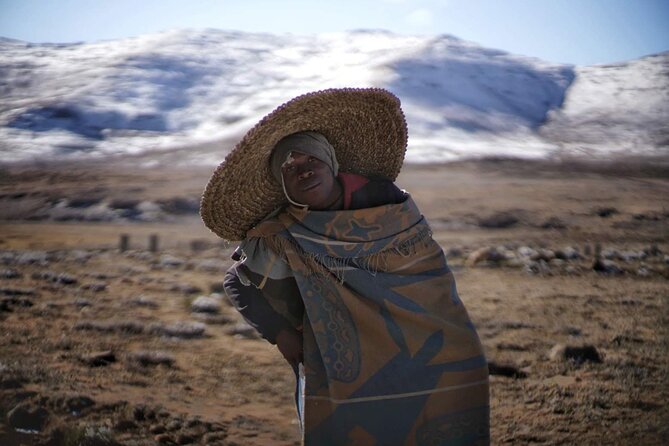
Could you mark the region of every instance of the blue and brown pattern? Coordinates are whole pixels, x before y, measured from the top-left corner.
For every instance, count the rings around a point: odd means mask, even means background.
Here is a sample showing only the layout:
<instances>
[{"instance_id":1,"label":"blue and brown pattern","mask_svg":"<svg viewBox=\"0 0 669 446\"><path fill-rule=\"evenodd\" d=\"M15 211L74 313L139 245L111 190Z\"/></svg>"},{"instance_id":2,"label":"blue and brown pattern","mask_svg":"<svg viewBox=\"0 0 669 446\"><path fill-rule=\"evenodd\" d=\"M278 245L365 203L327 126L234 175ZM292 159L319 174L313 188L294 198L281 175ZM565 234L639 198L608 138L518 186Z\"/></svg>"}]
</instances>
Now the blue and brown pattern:
<instances>
[{"instance_id":1,"label":"blue and brown pattern","mask_svg":"<svg viewBox=\"0 0 669 446\"><path fill-rule=\"evenodd\" d=\"M488 370L479 339L459 298L453 277L440 246L432 239L429 227L410 197L403 203L350 211L312 212L292 208L249 232L249 236L262 238L276 255L288 264L297 282L304 305L305 393L305 445L481 445L489 443Z\"/></svg>"}]
</instances>

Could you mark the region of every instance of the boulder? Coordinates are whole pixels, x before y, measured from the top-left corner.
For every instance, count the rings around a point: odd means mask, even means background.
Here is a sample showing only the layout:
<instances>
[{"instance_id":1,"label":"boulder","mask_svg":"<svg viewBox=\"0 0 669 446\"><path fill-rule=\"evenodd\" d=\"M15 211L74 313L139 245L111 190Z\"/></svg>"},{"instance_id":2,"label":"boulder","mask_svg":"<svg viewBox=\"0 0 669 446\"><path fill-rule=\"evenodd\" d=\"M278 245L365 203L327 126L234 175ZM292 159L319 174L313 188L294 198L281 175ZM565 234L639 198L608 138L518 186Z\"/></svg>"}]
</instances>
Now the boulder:
<instances>
[{"instance_id":1,"label":"boulder","mask_svg":"<svg viewBox=\"0 0 669 446\"><path fill-rule=\"evenodd\" d=\"M137 351L139 352L130 353L128 357L131 362L134 362L144 367L149 366L164 365L168 367L174 366L175 360L173 356L167 353L158 351Z\"/></svg>"},{"instance_id":2,"label":"boulder","mask_svg":"<svg viewBox=\"0 0 669 446\"><path fill-rule=\"evenodd\" d=\"M191 311L198 313L205 313L216 314L220 312L221 305L220 300L212 297L206 296L200 296L191 303Z\"/></svg>"},{"instance_id":3,"label":"boulder","mask_svg":"<svg viewBox=\"0 0 669 446\"><path fill-rule=\"evenodd\" d=\"M569 261L570 260L576 260L582 257L577 249L570 246L568 246L561 249L555 250L555 256L556 258Z\"/></svg>"},{"instance_id":4,"label":"boulder","mask_svg":"<svg viewBox=\"0 0 669 446\"><path fill-rule=\"evenodd\" d=\"M601 274L612 275L621 275L625 272L614 262L610 260L602 259L596 259L593 264L592 267L593 270Z\"/></svg>"},{"instance_id":5,"label":"boulder","mask_svg":"<svg viewBox=\"0 0 669 446\"><path fill-rule=\"evenodd\" d=\"M199 338L205 336L206 326L203 322L181 321L169 325L155 324L150 328L150 332L160 335L177 338L186 339Z\"/></svg>"},{"instance_id":6,"label":"boulder","mask_svg":"<svg viewBox=\"0 0 669 446\"><path fill-rule=\"evenodd\" d=\"M112 363L116 362L116 356L111 350L102 351L89 353L81 356L81 361L87 365L91 367L99 367L106 366Z\"/></svg>"},{"instance_id":7,"label":"boulder","mask_svg":"<svg viewBox=\"0 0 669 446\"><path fill-rule=\"evenodd\" d=\"M514 378L526 378L527 374L516 367L512 365L503 364L499 364L493 361L489 361L488 364L489 374L495 376L502 376Z\"/></svg>"},{"instance_id":8,"label":"boulder","mask_svg":"<svg viewBox=\"0 0 669 446\"><path fill-rule=\"evenodd\" d=\"M596 363L601 363L602 361L601 355L594 345L587 344L578 346L559 344L555 344L548 354L550 360L557 361L566 361L570 360L580 364L586 361Z\"/></svg>"},{"instance_id":9,"label":"boulder","mask_svg":"<svg viewBox=\"0 0 669 446\"><path fill-rule=\"evenodd\" d=\"M483 217L478 220L478 226L485 228L506 228L514 225L518 222L518 218L510 212L498 212L490 215L486 217Z\"/></svg>"},{"instance_id":10,"label":"boulder","mask_svg":"<svg viewBox=\"0 0 669 446\"><path fill-rule=\"evenodd\" d=\"M15 429L19 429L38 432L42 430L48 421L49 413L45 408L37 406L37 407L29 403L20 403L9 411L7 414L7 421L9 425Z\"/></svg>"},{"instance_id":11,"label":"boulder","mask_svg":"<svg viewBox=\"0 0 669 446\"><path fill-rule=\"evenodd\" d=\"M257 331L251 326L245 322L240 322L229 328L226 332L228 334L239 338L254 339L259 339L259 335Z\"/></svg>"}]
</instances>

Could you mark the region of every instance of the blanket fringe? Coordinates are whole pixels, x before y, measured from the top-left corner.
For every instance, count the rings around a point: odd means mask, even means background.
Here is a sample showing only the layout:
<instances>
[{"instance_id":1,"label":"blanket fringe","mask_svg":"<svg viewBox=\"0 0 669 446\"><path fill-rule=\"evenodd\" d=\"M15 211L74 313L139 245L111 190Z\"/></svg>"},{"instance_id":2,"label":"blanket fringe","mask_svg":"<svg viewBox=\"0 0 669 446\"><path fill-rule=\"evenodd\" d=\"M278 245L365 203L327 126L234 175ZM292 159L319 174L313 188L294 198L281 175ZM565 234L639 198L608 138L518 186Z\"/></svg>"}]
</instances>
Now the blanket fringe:
<instances>
[{"instance_id":1,"label":"blanket fringe","mask_svg":"<svg viewBox=\"0 0 669 446\"><path fill-rule=\"evenodd\" d=\"M388 255L399 255L403 257L413 256L419 251L426 248L433 242L431 229L427 225L411 237L395 245L383 250L366 256L352 257L337 257L307 252L293 239L289 239L277 234L266 238L267 246L277 255L286 258L291 251L302 259L307 271L300 271L308 277L315 275L326 275L331 274L335 276L338 282L343 283L345 270L349 267L363 270L374 276L378 273L388 269Z\"/></svg>"}]
</instances>

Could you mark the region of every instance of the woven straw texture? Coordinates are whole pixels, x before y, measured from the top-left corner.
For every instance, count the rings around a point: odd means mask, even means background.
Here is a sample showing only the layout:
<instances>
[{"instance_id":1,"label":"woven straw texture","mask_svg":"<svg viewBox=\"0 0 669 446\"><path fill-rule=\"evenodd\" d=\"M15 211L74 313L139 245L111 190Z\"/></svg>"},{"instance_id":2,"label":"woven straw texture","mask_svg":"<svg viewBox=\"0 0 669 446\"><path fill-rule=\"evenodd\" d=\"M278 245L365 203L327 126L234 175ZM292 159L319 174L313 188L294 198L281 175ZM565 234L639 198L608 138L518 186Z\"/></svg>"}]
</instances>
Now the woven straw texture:
<instances>
[{"instance_id":1,"label":"woven straw texture","mask_svg":"<svg viewBox=\"0 0 669 446\"><path fill-rule=\"evenodd\" d=\"M323 134L334 147L342 172L351 172L363 175L384 177L395 181L403 163L407 142L407 126L398 98L386 90L378 88L346 88L322 90L299 96L282 105L266 116L248 132L217 168L207 184L201 202L200 213L203 221L210 230L225 240L236 241L244 239L248 231L272 211L287 203L280 184L273 177L270 170L269 159L273 148L279 140L292 133L309 130Z\"/></svg>"}]
</instances>

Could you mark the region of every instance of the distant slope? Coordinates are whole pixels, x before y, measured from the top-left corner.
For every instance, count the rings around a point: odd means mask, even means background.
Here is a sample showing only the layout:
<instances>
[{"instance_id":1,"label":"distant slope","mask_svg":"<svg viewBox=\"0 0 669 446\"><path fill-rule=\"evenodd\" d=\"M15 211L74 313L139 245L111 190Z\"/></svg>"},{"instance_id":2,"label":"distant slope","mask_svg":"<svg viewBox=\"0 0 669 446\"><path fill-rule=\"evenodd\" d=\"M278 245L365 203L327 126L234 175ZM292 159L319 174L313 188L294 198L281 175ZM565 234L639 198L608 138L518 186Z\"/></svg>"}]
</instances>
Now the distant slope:
<instances>
[{"instance_id":1,"label":"distant slope","mask_svg":"<svg viewBox=\"0 0 669 446\"><path fill-rule=\"evenodd\" d=\"M607 134L607 147L596 152L606 154L633 131L645 142L634 149L646 154L666 143L667 104L649 106L645 98L647 89L654 89L654 97L666 97L666 54L657 57L665 62L652 64L653 77L646 76L647 63L640 61L623 64L596 95L586 81L611 70L605 67L574 68L488 49L447 35L433 38L402 36L382 31L365 31L307 36L257 34L211 30L180 30L119 40L85 44L33 44L0 38L0 161L143 154L146 161L168 152L179 161L215 164L256 121L282 102L305 92L331 87L374 86L388 88L400 97L409 123L409 161L440 161L483 155L544 157L568 149L590 133L581 127L585 100L605 119L609 114L625 124ZM637 104L633 112L608 98L623 85L628 103ZM650 124L635 119L641 107L643 116L658 115ZM585 85L584 92L570 88L576 76L575 85ZM664 77L656 67L664 65Z\"/></svg>"},{"instance_id":2,"label":"distant slope","mask_svg":"<svg viewBox=\"0 0 669 446\"><path fill-rule=\"evenodd\" d=\"M549 140L558 144L563 154L586 154L590 155L625 154L669 155L669 51L660 54L625 63L578 68L576 79L569 90L564 106L551 112L547 124L542 127L541 134Z\"/></svg>"}]
</instances>

